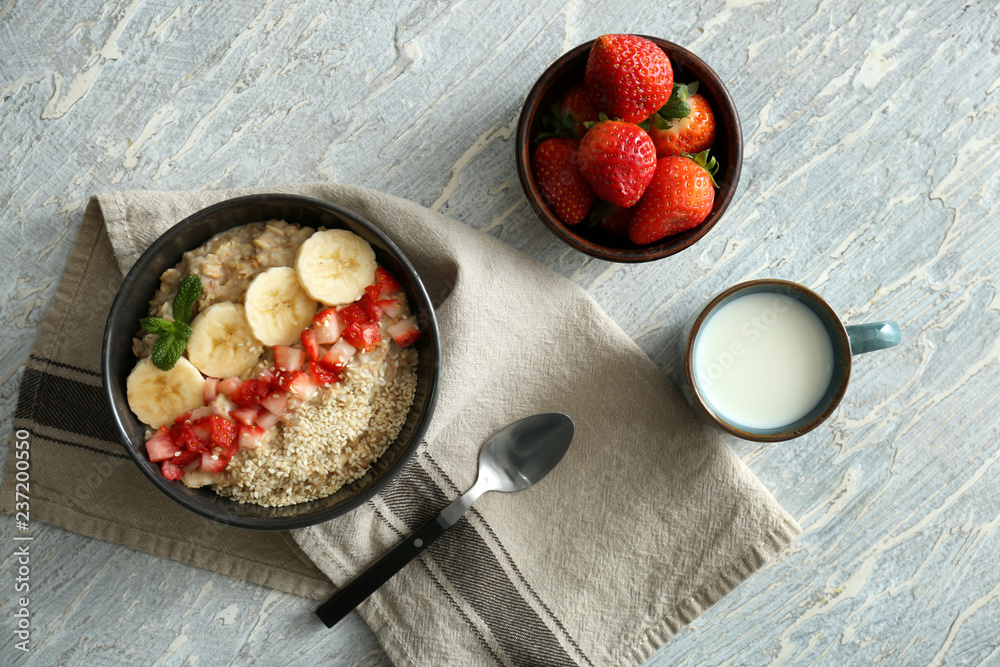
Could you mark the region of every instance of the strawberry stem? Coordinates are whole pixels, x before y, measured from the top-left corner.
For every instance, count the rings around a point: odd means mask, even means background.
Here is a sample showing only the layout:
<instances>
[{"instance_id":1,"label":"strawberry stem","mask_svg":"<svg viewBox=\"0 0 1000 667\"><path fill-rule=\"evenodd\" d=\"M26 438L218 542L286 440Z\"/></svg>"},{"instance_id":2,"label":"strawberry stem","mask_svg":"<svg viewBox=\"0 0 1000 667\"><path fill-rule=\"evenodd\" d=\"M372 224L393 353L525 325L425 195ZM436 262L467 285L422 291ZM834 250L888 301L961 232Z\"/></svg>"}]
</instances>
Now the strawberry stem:
<instances>
[{"instance_id":1,"label":"strawberry stem","mask_svg":"<svg viewBox=\"0 0 1000 667\"><path fill-rule=\"evenodd\" d=\"M682 153L683 156L693 160L694 162L707 171L713 186L717 188L719 187L715 180L715 175L718 171L719 166L717 160L713 157L709 155L709 150L707 149L697 154Z\"/></svg>"},{"instance_id":2,"label":"strawberry stem","mask_svg":"<svg viewBox=\"0 0 1000 667\"><path fill-rule=\"evenodd\" d=\"M647 120L654 124L658 129L665 130L672 126L675 119L688 117L692 111L686 101L690 96L695 94L698 88L699 82L695 81L689 84L674 83L671 96L665 104Z\"/></svg>"},{"instance_id":3,"label":"strawberry stem","mask_svg":"<svg viewBox=\"0 0 1000 667\"><path fill-rule=\"evenodd\" d=\"M558 104L553 103L549 108L549 112L543 117L542 123L545 131L538 134L535 139L535 143L540 143L545 140L551 138L578 138L573 131L575 121L572 114L563 114Z\"/></svg>"}]
</instances>

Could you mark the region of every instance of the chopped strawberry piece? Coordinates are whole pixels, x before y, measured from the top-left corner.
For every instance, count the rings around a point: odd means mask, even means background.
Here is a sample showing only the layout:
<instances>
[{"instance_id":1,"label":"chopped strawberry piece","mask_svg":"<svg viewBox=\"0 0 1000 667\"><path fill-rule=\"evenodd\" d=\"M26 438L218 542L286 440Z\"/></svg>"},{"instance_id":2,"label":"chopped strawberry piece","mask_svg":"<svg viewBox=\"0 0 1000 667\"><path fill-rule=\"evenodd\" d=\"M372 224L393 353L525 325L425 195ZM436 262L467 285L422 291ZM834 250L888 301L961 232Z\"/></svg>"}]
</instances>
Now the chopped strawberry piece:
<instances>
[{"instance_id":1,"label":"chopped strawberry piece","mask_svg":"<svg viewBox=\"0 0 1000 667\"><path fill-rule=\"evenodd\" d=\"M146 448L150 461L155 462L172 459L175 453L181 450L180 446L175 443L169 436L161 436L157 435L146 442Z\"/></svg>"},{"instance_id":2,"label":"chopped strawberry piece","mask_svg":"<svg viewBox=\"0 0 1000 667\"><path fill-rule=\"evenodd\" d=\"M206 377L204 385L203 400L206 405L214 401L218 393L217 388L220 381L218 378Z\"/></svg>"},{"instance_id":3,"label":"chopped strawberry piece","mask_svg":"<svg viewBox=\"0 0 1000 667\"><path fill-rule=\"evenodd\" d=\"M341 339L336 342L329 350L320 361L320 364L332 371L342 369L354 355L357 350L345 340Z\"/></svg>"},{"instance_id":4,"label":"chopped strawberry piece","mask_svg":"<svg viewBox=\"0 0 1000 667\"><path fill-rule=\"evenodd\" d=\"M170 461L163 461L161 464L161 472L164 477L169 480L180 480L185 474L183 469L178 465Z\"/></svg>"},{"instance_id":5,"label":"chopped strawberry piece","mask_svg":"<svg viewBox=\"0 0 1000 667\"><path fill-rule=\"evenodd\" d=\"M197 451L189 451L186 450L182 451L176 452L170 462L178 466L185 466L194 461L200 459L201 453Z\"/></svg>"},{"instance_id":6,"label":"chopped strawberry piece","mask_svg":"<svg viewBox=\"0 0 1000 667\"><path fill-rule=\"evenodd\" d=\"M308 374L300 371L292 371L279 373L281 387L292 395L304 401L310 400L316 393L316 383Z\"/></svg>"},{"instance_id":7,"label":"chopped strawberry piece","mask_svg":"<svg viewBox=\"0 0 1000 667\"><path fill-rule=\"evenodd\" d=\"M242 383L241 378L233 376L221 380L217 386L217 392L229 396L239 388Z\"/></svg>"},{"instance_id":8,"label":"chopped strawberry piece","mask_svg":"<svg viewBox=\"0 0 1000 667\"><path fill-rule=\"evenodd\" d=\"M397 317L402 311L402 306L399 301L390 299L391 300L380 300L376 302L383 314L384 314L391 318Z\"/></svg>"},{"instance_id":9,"label":"chopped strawberry piece","mask_svg":"<svg viewBox=\"0 0 1000 667\"><path fill-rule=\"evenodd\" d=\"M191 415L191 411L188 411L179 416L174 419L174 423L181 423L189 420Z\"/></svg>"},{"instance_id":10,"label":"chopped strawberry piece","mask_svg":"<svg viewBox=\"0 0 1000 667\"><path fill-rule=\"evenodd\" d=\"M275 365L278 371L292 371L299 370L306 361L306 353L304 350L276 344L273 348Z\"/></svg>"},{"instance_id":11,"label":"chopped strawberry piece","mask_svg":"<svg viewBox=\"0 0 1000 667\"><path fill-rule=\"evenodd\" d=\"M378 322L382 314L381 310L377 304L377 300L367 293L365 293L358 301L359 306L362 308L366 315L367 322Z\"/></svg>"},{"instance_id":12,"label":"chopped strawberry piece","mask_svg":"<svg viewBox=\"0 0 1000 667\"><path fill-rule=\"evenodd\" d=\"M259 374L257 379L263 382L276 386L276 377L275 372L270 369L265 367Z\"/></svg>"},{"instance_id":13,"label":"chopped strawberry piece","mask_svg":"<svg viewBox=\"0 0 1000 667\"><path fill-rule=\"evenodd\" d=\"M219 447L226 448L233 446L237 433L238 427L236 423L224 417L216 415L209 416L210 432L210 440L211 444Z\"/></svg>"},{"instance_id":14,"label":"chopped strawberry piece","mask_svg":"<svg viewBox=\"0 0 1000 667\"><path fill-rule=\"evenodd\" d=\"M263 429L267 429L277 424L281 417L264 409L258 416L255 423Z\"/></svg>"},{"instance_id":15,"label":"chopped strawberry piece","mask_svg":"<svg viewBox=\"0 0 1000 667\"><path fill-rule=\"evenodd\" d=\"M308 371L310 376L317 385L325 386L339 382L339 373L311 360L308 364Z\"/></svg>"},{"instance_id":16,"label":"chopped strawberry piece","mask_svg":"<svg viewBox=\"0 0 1000 667\"><path fill-rule=\"evenodd\" d=\"M197 444L193 445L196 450L201 451L207 449L210 436L211 428L209 419L206 417L190 424L190 428Z\"/></svg>"},{"instance_id":17,"label":"chopped strawberry piece","mask_svg":"<svg viewBox=\"0 0 1000 667\"><path fill-rule=\"evenodd\" d=\"M274 391L265 399L261 402L261 406L274 415L280 415L284 412L287 403L288 395L285 391Z\"/></svg>"},{"instance_id":18,"label":"chopped strawberry piece","mask_svg":"<svg viewBox=\"0 0 1000 667\"><path fill-rule=\"evenodd\" d=\"M320 344L331 344L337 341L340 336L344 325L334 308L328 308L314 316L313 320L316 342Z\"/></svg>"},{"instance_id":19,"label":"chopped strawberry piece","mask_svg":"<svg viewBox=\"0 0 1000 667\"><path fill-rule=\"evenodd\" d=\"M316 339L316 334L314 330L310 329L306 329L301 332L300 337L304 350L312 360L317 360L322 356L319 345Z\"/></svg>"},{"instance_id":20,"label":"chopped strawberry piece","mask_svg":"<svg viewBox=\"0 0 1000 667\"><path fill-rule=\"evenodd\" d=\"M191 411L189 419L193 422L209 416L221 414L221 409L217 406L213 405L209 406L206 405Z\"/></svg>"},{"instance_id":21,"label":"chopped strawberry piece","mask_svg":"<svg viewBox=\"0 0 1000 667\"><path fill-rule=\"evenodd\" d=\"M229 462L229 459L221 455L206 452L202 454L201 461L201 470L205 472L216 473L220 473L224 471Z\"/></svg>"},{"instance_id":22,"label":"chopped strawberry piece","mask_svg":"<svg viewBox=\"0 0 1000 667\"><path fill-rule=\"evenodd\" d=\"M401 285L396 277L391 272L381 267L377 267L375 274L376 281L375 284L381 288L380 296L384 296L398 292L402 289Z\"/></svg>"},{"instance_id":23,"label":"chopped strawberry piece","mask_svg":"<svg viewBox=\"0 0 1000 667\"><path fill-rule=\"evenodd\" d=\"M301 371L278 371L277 376L277 380L280 388L287 392L289 389L296 375L301 374Z\"/></svg>"},{"instance_id":24,"label":"chopped strawberry piece","mask_svg":"<svg viewBox=\"0 0 1000 667\"><path fill-rule=\"evenodd\" d=\"M289 392L303 401L308 401L315 396L317 389L316 383L307 373L303 373L292 382Z\"/></svg>"},{"instance_id":25,"label":"chopped strawberry piece","mask_svg":"<svg viewBox=\"0 0 1000 667\"><path fill-rule=\"evenodd\" d=\"M254 407L242 408L234 409L229 412L229 417L237 423L247 425L253 424L259 412L258 408Z\"/></svg>"},{"instance_id":26,"label":"chopped strawberry piece","mask_svg":"<svg viewBox=\"0 0 1000 667\"><path fill-rule=\"evenodd\" d=\"M256 405L267 396L271 388L270 383L259 380L251 379L242 382L238 388L230 394L230 398L241 407L251 407ZM304 355L300 349L300 353Z\"/></svg>"},{"instance_id":27,"label":"chopped strawberry piece","mask_svg":"<svg viewBox=\"0 0 1000 667\"><path fill-rule=\"evenodd\" d=\"M207 427L204 433L204 438L199 438L199 434L194 425L186 423L176 424L170 429L170 436L175 445L179 448L189 451L202 451L205 447L208 437L208 432ZM208 422L204 422L206 426Z\"/></svg>"},{"instance_id":28,"label":"chopped strawberry piece","mask_svg":"<svg viewBox=\"0 0 1000 667\"><path fill-rule=\"evenodd\" d=\"M404 347L412 344L421 338L421 333L417 324L413 318L405 318L387 328L387 332L391 335L393 339L399 346Z\"/></svg>"},{"instance_id":29,"label":"chopped strawberry piece","mask_svg":"<svg viewBox=\"0 0 1000 667\"><path fill-rule=\"evenodd\" d=\"M378 324L374 323L355 323L347 326L342 335L343 339L349 343L354 347L367 351L373 349L381 340L381 332Z\"/></svg>"},{"instance_id":30,"label":"chopped strawberry piece","mask_svg":"<svg viewBox=\"0 0 1000 667\"><path fill-rule=\"evenodd\" d=\"M368 322L368 315L357 301L340 309L337 314L347 328L354 324L364 323Z\"/></svg>"},{"instance_id":31,"label":"chopped strawberry piece","mask_svg":"<svg viewBox=\"0 0 1000 667\"><path fill-rule=\"evenodd\" d=\"M250 449L255 450L259 448L263 439L265 431L262 427L254 425L243 425L239 426L238 446L239 451Z\"/></svg>"}]
</instances>

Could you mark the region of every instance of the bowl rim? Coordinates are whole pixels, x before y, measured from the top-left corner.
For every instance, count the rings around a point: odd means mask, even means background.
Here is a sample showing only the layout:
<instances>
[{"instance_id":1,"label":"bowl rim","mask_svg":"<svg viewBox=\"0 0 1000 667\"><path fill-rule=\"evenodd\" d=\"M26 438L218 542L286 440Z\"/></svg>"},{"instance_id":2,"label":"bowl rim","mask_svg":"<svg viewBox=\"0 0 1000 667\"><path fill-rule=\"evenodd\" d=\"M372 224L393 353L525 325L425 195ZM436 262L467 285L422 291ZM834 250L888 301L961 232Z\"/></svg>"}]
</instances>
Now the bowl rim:
<instances>
[{"instance_id":1,"label":"bowl rim","mask_svg":"<svg viewBox=\"0 0 1000 667\"><path fill-rule=\"evenodd\" d=\"M540 104L543 91L549 90L560 78L558 74L568 63L589 50L597 38L578 45L563 54L546 69L531 88L522 107L515 135L515 154L518 176L529 204L536 214L550 231L572 248L596 258L619 263L639 263L657 260L681 252L705 236L723 217L735 196L742 170L743 139L741 124L737 108L727 87L715 71L703 60L691 51L671 41L649 35L635 34L635 36L650 40L665 51L674 50L709 73L716 82L721 98L720 103L734 117L731 131L738 154L731 167L731 185L722 198L716 200L711 219L697 227L697 231L681 243L669 243L632 248L613 248L596 243L574 233L551 213L535 183L530 166L530 154L531 140L527 118L529 106L537 108Z\"/></svg>"},{"instance_id":2,"label":"bowl rim","mask_svg":"<svg viewBox=\"0 0 1000 667\"><path fill-rule=\"evenodd\" d=\"M439 394L441 370L441 343L436 314L423 282L410 260L388 236L367 219L345 207L318 198L286 193L260 193L230 198L195 211L165 231L142 253L129 270L119 287L105 323L101 352L102 394L109 409L115 433L131 459L145 476L161 491L188 510L219 523L252 530L287 530L315 525L348 513L368 501L388 484L414 456L431 422ZM181 494L174 492L174 484L154 472L130 438L115 403L110 354L112 323L118 319L133 286L148 260L163 250L174 236L184 229L220 211L245 205L272 201L307 205L324 209L355 222L377 237L405 268L413 281L413 287L426 312L426 332L431 332L432 368L426 414L416 426L410 442L397 459L371 485L356 496L333 508L301 517L220 517ZM227 228L232 229L247 223L241 223Z\"/></svg>"}]
</instances>

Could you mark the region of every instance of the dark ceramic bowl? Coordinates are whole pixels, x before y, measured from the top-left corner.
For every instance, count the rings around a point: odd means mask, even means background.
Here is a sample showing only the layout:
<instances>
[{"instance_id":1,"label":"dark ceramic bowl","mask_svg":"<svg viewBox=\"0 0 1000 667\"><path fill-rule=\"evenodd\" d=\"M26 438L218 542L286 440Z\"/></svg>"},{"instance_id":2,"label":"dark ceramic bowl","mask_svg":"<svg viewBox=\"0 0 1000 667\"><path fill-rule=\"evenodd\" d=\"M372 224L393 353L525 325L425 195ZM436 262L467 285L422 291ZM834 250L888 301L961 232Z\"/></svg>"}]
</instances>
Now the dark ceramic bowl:
<instances>
[{"instance_id":1,"label":"dark ceramic bowl","mask_svg":"<svg viewBox=\"0 0 1000 667\"><path fill-rule=\"evenodd\" d=\"M430 421L438 391L441 355L439 334L433 308L424 287L413 266L401 252L376 226L349 210L321 200L287 194L263 194L227 200L197 212L172 227L146 250L124 279L111 308L104 335L102 354L103 389L120 440L135 463L158 489L183 506L203 516L225 524L254 529L281 530L304 527L326 521L354 509L372 497L403 467L417 448ZM183 252L196 248L216 233L238 226L276 218L312 227L343 228L354 232L370 243L380 264L399 277L424 336L415 344L418 354L416 397L398 438L364 476L329 497L287 507L271 508L234 502L206 489L191 489L161 476L159 465L149 461L144 448L145 427L128 408L125 380L137 361L132 352L132 338L139 327L137 320L148 315L148 305L160 283L160 274L180 261Z\"/></svg>"},{"instance_id":2,"label":"dark ceramic bowl","mask_svg":"<svg viewBox=\"0 0 1000 667\"><path fill-rule=\"evenodd\" d=\"M519 177L529 203L543 222L555 235L580 252L605 260L627 263L651 261L672 255L692 245L707 234L721 218L732 200L738 184L742 162L742 134L736 107L722 80L706 63L689 51L671 42L653 37L643 36L657 44L668 56L672 64L675 81L683 83L699 82L698 93L704 96L712 107L717 123L716 139L710 154L716 158L720 166L715 178L718 186L712 211L704 222L695 228L648 245L637 245L625 238L613 235L585 221L571 227L560 222L546 204L532 174L530 156L536 145L534 139L542 130L542 121L548 109L572 85L583 82L585 67L593 41L582 44L563 55L545 71L532 88L524 104L517 129L516 142L516 158Z\"/></svg>"}]
</instances>

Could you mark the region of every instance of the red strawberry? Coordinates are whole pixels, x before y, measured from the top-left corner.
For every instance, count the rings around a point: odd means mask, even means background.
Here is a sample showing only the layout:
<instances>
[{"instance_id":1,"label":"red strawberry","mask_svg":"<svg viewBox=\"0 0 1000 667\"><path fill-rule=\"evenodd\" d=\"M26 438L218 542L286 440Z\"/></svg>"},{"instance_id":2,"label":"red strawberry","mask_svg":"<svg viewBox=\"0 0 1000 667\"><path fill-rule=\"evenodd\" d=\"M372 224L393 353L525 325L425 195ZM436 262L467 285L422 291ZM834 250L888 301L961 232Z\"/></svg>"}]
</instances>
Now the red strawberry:
<instances>
[{"instance_id":1,"label":"red strawberry","mask_svg":"<svg viewBox=\"0 0 1000 667\"><path fill-rule=\"evenodd\" d=\"M356 349L344 339L340 339L331 347L324 357L320 360L320 364L332 371L339 372L349 361L355 353Z\"/></svg>"},{"instance_id":2,"label":"red strawberry","mask_svg":"<svg viewBox=\"0 0 1000 667\"><path fill-rule=\"evenodd\" d=\"M264 429L255 425L243 425L239 427L238 446L238 450L257 449L260 447L265 433Z\"/></svg>"},{"instance_id":3,"label":"red strawberry","mask_svg":"<svg viewBox=\"0 0 1000 667\"><path fill-rule=\"evenodd\" d=\"M238 408L229 411L229 417L237 423L245 425L250 425L254 423L259 413L258 409L255 406L250 408Z\"/></svg>"},{"instance_id":4,"label":"red strawberry","mask_svg":"<svg viewBox=\"0 0 1000 667\"><path fill-rule=\"evenodd\" d=\"M175 453L181 452L181 448L175 444L169 435L163 436L157 435L146 442L146 447L147 453L151 462L158 462L172 459Z\"/></svg>"},{"instance_id":5,"label":"red strawberry","mask_svg":"<svg viewBox=\"0 0 1000 667\"><path fill-rule=\"evenodd\" d=\"M711 211L714 201L714 173L717 169L716 161L706 151L695 156L671 156L660 159L657 163L656 174L637 206L628 237L636 244L647 244L694 227L703 222Z\"/></svg>"},{"instance_id":6,"label":"red strawberry","mask_svg":"<svg viewBox=\"0 0 1000 667\"><path fill-rule=\"evenodd\" d=\"M362 306L357 301L343 307L337 312L340 319L346 327L356 323L364 323L368 322L368 314Z\"/></svg>"},{"instance_id":7,"label":"red strawberry","mask_svg":"<svg viewBox=\"0 0 1000 667\"><path fill-rule=\"evenodd\" d=\"M635 211L635 207L624 208L602 201L599 206L595 206L590 215L591 221L612 235L627 238L629 230Z\"/></svg>"},{"instance_id":8,"label":"red strawberry","mask_svg":"<svg viewBox=\"0 0 1000 667\"><path fill-rule=\"evenodd\" d=\"M328 308L314 316L313 320L315 335L315 341L320 344L330 344L335 342L339 338L343 325L335 308Z\"/></svg>"},{"instance_id":9,"label":"red strawberry","mask_svg":"<svg viewBox=\"0 0 1000 667\"><path fill-rule=\"evenodd\" d=\"M224 471L229 462L229 458L224 456L206 452L201 455L200 469L205 472L214 473L220 473Z\"/></svg>"},{"instance_id":10,"label":"red strawberry","mask_svg":"<svg viewBox=\"0 0 1000 667\"><path fill-rule=\"evenodd\" d=\"M312 360L317 360L322 356L316 336L316 332L312 329L305 329L300 334L300 339L304 350ZM282 366L287 370L297 369L301 367L301 363L297 366ZM276 354L276 365L278 363Z\"/></svg>"},{"instance_id":11,"label":"red strawberry","mask_svg":"<svg viewBox=\"0 0 1000 667\"><path fill-rule=\"evenodd\" d=\"M414 343L421 338L421 333L418 326L413 318L405 318L387 328L387 331L400 347L405 347Z\"/></svg>"},{"instance_id":12,"label":"red strawberry","mask_svg":"<svg viewBox=\"0 0 1000 667\"><path fill-rule=\"evenodd\" d=\"M164 477L169 480L180 480L185 474L183 469L170 461L163 461L161 464L161 472Z\"/></svg>"},{"instance_id":13,"label":"red strawberry","mask_svg":"<svg viewBox=\"0 0 1000 667\"><path fill-rule=\"evenodd\" d=\"M382 267L378 267L375 274L376 278L375 285L380 286L380 291L379 298L383 298L388 295L401 291L402 287L397 278L390 272Z\"/></svg>"},{"instance_id":14,"label":"red strawberry","mask_svg":"<svg viewBox=\"0 0 1000 667\"><path fill-rule=\"evenodd\" d=\"M324 386L337 383L340 378L338 373L314 361L308 361L308 373L317 385Z\"/></svg>"},{"instance_id":15,"label":"red strawberry","mask_svg":"<svg viewBox=\"0 0 1000 667\"><path fill-rule=\"evenodd\" d=\"M640 198L652 178L656 168L655 148L651 138L644 130L634 123L604 120L593 125L580 143L577 159L579 170L590 184L598 197L613 204L627 208L633 206Z\"/></svg>"},{"instance_id":16,"label":"red strawberry","mask_svg":"<svg viewBox=\"0 0 1000 667\"><path fill-rule=\"evenodd\" d=\"M271 388L270 383L259 380L250 379L242 382L238 388L229 397L238 405L245 408L254 406L261 402L269 393Z\"/></svg>"},{"instance_id":17,"label":"red strawberry","mask_svg":"<svg viewBox=\"0 0 1000 667\"><path fill-rule=\"evenodd\" d=\"M211 444L227 450L233 446L235 439L237 435L238 427L236 423L224 417L216 415L208 416L210 427L210 440Z\"/></svg>"},{"instance_id":18,"label":"red strawberry","mask_svg":"<svg viewBox=\"0 0 1000 667\"><path fill-rule=\"evenodd\" d=\"M538 135L538 141L550 138L567 138L580 139L588 131L585 123L598 121L598 112L592 103L583 84L576 84L568 89L562 96L558 104L552 104L549 108L549 112L543 119L543 126L546 130Z\"/></svg>"},{"instance_id":19,"label":"red strawberry","mask_svg":"<svg viewBox=\"0 0 1000 667\"><path fill-rule=\"evenodd\" d=\"M354 323L347 326L344 330L342 334L343 339L351 345L356 348L367 351L373 349L381 340L381 332L378 323Z\"/></svg>"},{"instance_id":20,"label":"red strawberry","mask_svg":"<svg viewBox=\"0 0 1000 667\"><path fill-rule=\"evenodd\" d=\"M716 133L716 124L713 112L707 100L699 94L694 94L684 100L689 108L689 114L684 117L665 120L654 116L648 131L654 142L658 158L680 155L684 153L697 154L712 147Z\"/></svg>"},{"instance_id":21,"label":"red strawberry","mask_svg":"<svg viewBox=\"0 0 1000 667\"><path fill-rule=\"evenodd\" d=\"M585 218L595 198L594 190L580 172L577 165L577 153L580 143L573 139L552 138L541 142L531 159L532 172L546 202L552 209L558 219L568 225L577 224Z\"/></svg>"},{"instance_id":22,"label":"red strawberry","mask_svg":"<svg viewBox=\"0 0 1000 667\"><path fill-rule=\"evenodd\" d=\"M662 107L670 98L673 86L673 72L671 64L665 53L651 41L638 36L613 34L599 37L591 48L585 71L585 85L591 100L598 110L606 113L610 116L631 122L642 122L652 113Z\"/></svg>"}]
</instances>

